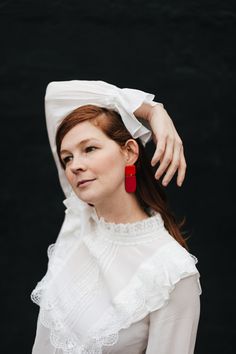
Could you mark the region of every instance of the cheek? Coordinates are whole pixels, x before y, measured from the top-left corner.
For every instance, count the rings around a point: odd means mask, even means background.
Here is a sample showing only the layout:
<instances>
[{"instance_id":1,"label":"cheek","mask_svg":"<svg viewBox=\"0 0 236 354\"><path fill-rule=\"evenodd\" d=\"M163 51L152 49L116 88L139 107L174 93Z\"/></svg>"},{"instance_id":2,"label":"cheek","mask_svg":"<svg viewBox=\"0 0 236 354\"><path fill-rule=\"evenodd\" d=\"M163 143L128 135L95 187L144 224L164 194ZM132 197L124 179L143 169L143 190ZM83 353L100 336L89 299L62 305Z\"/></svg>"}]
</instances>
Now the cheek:
<instances>
[{"instance_id":1,"label":"cheek","mask_svg":"<svg viewBox=\"0 0 236 354\"><path fill-rule=\"evenodd\" d=\"M65 170L65 175L68 181L72 186L73 184L73 177L75 177L71 174L73 173L71 173L67 170Z\"/></svg>"},{"instance_id":2,"label":"cheek","mask_svg":"<svg viewBox=\"0 0 236 354\"><path fill-rule=\"evenodd\" d=\"M124 166L122 158L119 155L115 154L111 154L107 155L100 167L103 179L107 183L114 185L114 183L119 183L123 180L124 176Z\"/></svg>"}]
</instances>

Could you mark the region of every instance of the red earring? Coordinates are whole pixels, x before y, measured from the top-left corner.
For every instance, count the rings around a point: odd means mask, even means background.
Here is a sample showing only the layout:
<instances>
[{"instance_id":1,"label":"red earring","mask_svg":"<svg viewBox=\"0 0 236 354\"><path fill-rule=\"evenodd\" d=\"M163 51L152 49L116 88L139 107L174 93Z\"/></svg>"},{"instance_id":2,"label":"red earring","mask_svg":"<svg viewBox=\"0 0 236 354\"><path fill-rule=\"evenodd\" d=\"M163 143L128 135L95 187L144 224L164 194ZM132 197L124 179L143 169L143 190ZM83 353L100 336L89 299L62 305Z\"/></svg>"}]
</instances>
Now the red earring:
<instances>
[{"instance_id":1,"label":"red earring","mask_svg":"<svg viewBox=\"0 0 236 354\"><path fill-rule=\"evenodd\" d=\"M129 166L125 166L125 188L126 192L130 193L135 192L136 188L136 166L134 165L127 165Z\"/></svg>"}]
</instances>

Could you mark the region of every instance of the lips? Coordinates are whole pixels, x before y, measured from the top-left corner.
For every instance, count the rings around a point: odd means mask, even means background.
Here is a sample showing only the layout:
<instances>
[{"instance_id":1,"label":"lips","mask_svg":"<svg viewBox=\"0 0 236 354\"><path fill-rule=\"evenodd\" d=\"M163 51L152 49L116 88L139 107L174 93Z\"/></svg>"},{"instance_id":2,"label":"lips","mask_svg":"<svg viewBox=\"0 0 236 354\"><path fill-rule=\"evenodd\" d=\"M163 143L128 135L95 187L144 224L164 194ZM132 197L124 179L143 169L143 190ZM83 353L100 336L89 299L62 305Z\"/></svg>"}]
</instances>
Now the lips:
<instances>
[{"instance_id":1,"label":"lips","mask_svg":"<svg viewBox=\"0 0 236 354\"><path fill-rule=\"evenodd\" d=\"M94 181L96 179L92 179L88 180L83 180L79 182L78 181L77 187L81 185L86 182L90 181Z\"/></svg>"}]
</instances>

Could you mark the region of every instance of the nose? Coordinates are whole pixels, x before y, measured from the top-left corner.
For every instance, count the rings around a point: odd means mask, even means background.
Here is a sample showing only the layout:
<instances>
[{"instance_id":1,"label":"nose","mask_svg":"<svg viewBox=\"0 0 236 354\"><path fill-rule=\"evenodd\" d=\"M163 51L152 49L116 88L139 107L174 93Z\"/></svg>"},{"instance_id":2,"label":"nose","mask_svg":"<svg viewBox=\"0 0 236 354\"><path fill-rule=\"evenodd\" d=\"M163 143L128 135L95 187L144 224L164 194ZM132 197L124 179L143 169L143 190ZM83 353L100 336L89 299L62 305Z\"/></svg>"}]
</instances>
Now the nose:
<instances>
[{"instance_id":1,"label":"nose","mask_svg":"<svg viewBox=\"0 0 236 354\"><path fill-rule=\"evenodd\" d=\"M72 173L76 174L80 171L82 170L82 171L86 170L87 166L86 168L85 159L84 161L83 157L74 157L70 165L70 169Z\"/></svg>"}]
</instances>

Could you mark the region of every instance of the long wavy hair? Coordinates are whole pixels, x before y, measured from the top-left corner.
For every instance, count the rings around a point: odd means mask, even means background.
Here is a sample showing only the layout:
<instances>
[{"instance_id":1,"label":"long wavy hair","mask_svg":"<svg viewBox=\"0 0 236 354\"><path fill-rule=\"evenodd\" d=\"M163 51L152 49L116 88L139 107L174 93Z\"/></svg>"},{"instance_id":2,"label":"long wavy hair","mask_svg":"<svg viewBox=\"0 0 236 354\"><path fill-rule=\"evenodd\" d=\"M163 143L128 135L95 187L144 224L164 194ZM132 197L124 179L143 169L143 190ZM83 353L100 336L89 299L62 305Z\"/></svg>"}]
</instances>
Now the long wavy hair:
<instances>
[{"instance_id":1,"label":"long wavy hair","mask_svg":"<svg viewBox=\"0 0 236 354\"><path fill-rule=\"evenodd\" d=\"M139 138L134 140L138 143L139 149L139 155L137 161L135 162L136 168L136 174L137 186L135 194L140 205L143 210L149 207L160 213L163 219L165 227L168 231L180 245L189 250L185 239L180 231L185 221L178 223L175 218L169 207L164 189L159 181L154 178L155 167L152 167L150 160ZM128 139L133 139L133 138L125 126L119 114L113 110L93 105L85 105L76 109L63 119L57 129L56 136L56 140L57 152L62 168L65 169L65 165L60 156L60 150L62 141L64 137L73 127L82 122L87 120L95 126L101 129L106 136L114 141L122 147L123 147Z\"/></svg>"}]
</instances>

